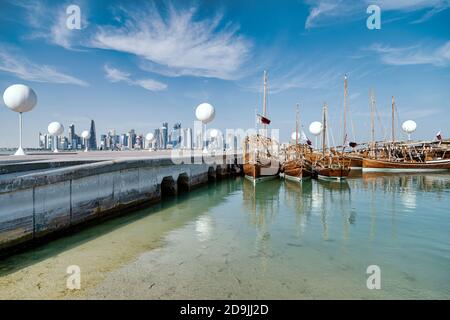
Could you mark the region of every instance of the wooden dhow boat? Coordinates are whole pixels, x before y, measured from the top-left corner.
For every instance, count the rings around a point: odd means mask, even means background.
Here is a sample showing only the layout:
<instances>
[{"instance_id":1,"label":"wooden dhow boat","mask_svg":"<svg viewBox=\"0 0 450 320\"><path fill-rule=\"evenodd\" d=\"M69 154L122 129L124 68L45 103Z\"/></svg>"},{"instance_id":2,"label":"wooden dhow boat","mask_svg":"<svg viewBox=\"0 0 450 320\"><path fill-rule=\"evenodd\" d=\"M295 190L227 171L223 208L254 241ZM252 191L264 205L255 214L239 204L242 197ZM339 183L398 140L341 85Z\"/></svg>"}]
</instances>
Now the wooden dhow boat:
<instances>
[{"instance_id":1,"label":"wooden dhow boat","mask_svg":"<svg viewBox=\"0 0 450 320\"><path fill-rule=\"evenodd\" d=\"M244 176L255 184L265 180L277 178L280 172L280 162L276 151L279 147L277 142L267 137L267 127L271 122L267 116L267 85L268 79L266 70L264 71L263 104L263 111L262 115L257 114L258 121L263 124L262 134L251 135L245 138L243 149L244 154L243 165Z\"/></svg>"},{"instance_id":2,"label":"wooden dhow boat","mask_svg":"<svg viewBox=\"0 0 450 320\"><path fill-rule=\"evenodd\" d=\"M311 153L312 151L311 147L307 144L299 144L299 106L297 103L296 116L296 129L293 134L295 135L294 144L290 145L284 150L284 154L285 158L281 168L281 176L288 180L300 182L306 179L310 179L312 175L312 166L310 161L306 159L305 155Z\"/></svg>"},{"instance_id":3,"label":"wooden dhow boat","mask_svg":"<svg viewBox=\"0 0 450 320\"><path fill-rule=\"evenodd\" d=\"M322 153L315 152L307 156L311 162L313 167L314 173L319 179L328 180L332 180L339 181L347 178L349 174L350 170L350 164L351 162L349 158L338 153L326 148L327 142L327 105L325 104L323 108L323 120L322 143Z\"/></svg>"},{"instance_id":4,"label":"wooden dhow boat","mask_svg":"<svg viewBox=\"0 0 450 320\"><path fill-rule=\"evenodd\" d=\"M371 151L368 157L363 159L363 172L406 172L410 173L429 172L440 172L450 170L450 159L446 157L446 152L441 146L441 133L437 134L438 143L438 147L433 147L433 144L427 143L404 143L396 141L395 132L395 100L392 96L392 142L384 144L382 148L377 148L374 139L374 124L375 100L372 93L372 106L371 111L372 117L371 121L372 133L372 142Z\"/></svg>"}]
</instances>

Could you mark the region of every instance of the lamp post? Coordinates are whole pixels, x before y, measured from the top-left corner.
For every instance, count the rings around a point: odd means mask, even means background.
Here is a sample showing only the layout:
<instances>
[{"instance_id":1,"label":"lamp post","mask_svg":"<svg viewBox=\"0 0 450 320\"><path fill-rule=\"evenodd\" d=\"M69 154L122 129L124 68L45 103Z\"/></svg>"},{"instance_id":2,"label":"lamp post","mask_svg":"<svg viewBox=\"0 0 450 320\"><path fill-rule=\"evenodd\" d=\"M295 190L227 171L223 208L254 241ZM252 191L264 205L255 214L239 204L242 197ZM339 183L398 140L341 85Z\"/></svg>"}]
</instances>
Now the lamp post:
<instances>
[{"instance_id":1,"label":"lamp post","mask_svg":"<svg viewBox=\"0 0 450 320\"><path fill-rule=\"evenodd\" d=\"M152 150L152 143L154 140L154 135L153 133L149 133L146 135L146 139L148 142L148 148L151 153Z\"/></svg>"},{"instance_id":2,"label":"lamp post","mask_svg":"<svg viewBox=\"0 0 450 320\"><path fill-rule=\"evenodd\" d=\"M203 126L202 131L203 131L202 135L203 145L204 143L203 149L203 153L207 153L206 138L206 124L211 122L214 120L215 116L215 110L213 106L211 104L207 103L203 103L199 105L198 105L196 109L195 114L197 119L202 122Z\"/></svg>"},{"instance_id":3,"label":"lamp post","mask_svg":"<svg viewBox=\"0 0 450 320\"><path fill-rule=\"evenodd\" d=\"M407 120L409 121L405 121L402 125L402 128L405 133L407 133L408 137L408 141L412 140L411 139L411 134L416 131L417 127L417 126L416 122L412 120Z\"/></svg>"},{"instance_id":4,"label":"lamp post","mask_svg":"<svg viewBox=\"0 0 450 320\"><path fill-rule=\"evenodd\" d=\"M35 92L29 87L25 85L21 84L14 84L6 89L3 95L4 102L7 107L13 111L19 113L19 146L17 150L14 155L19 156L25 155L22 145L23 127L23 113L31 111L35 107L37 103L37 97Z\"/></svg>"},{"instance_id":5,"label":"lamp post","mask_svg":"<svg viewBox=\"0 0 450 320\"><path fill-rule=\"evenodd\" d=\"M322 133L323 129L323 125L322 123L318 121L315 121L310 124L309 129L310 133L315 136L315 147L317 151L318 149L318 136Z\"/></svg>"},{"instance_id":6,"label":"lamp post","mask_svg":"<svg viewBox=\"0 0 450 320\"><path fill-rule=\"evenodd\" d=\"M83 152L88 152L89 150L89 145L88 141L90 138L90 132L88 130L84 130L81 134L81 136L84 140L85 146L85 151Z\"/></svg>"},{"instance_id":7,"label":"lamp post","mask_svg":"<svg viewBox=\"0 0 450 320\"><path fill-rule=\"evenodd\" d=\"M58 137L64 132L64 128L62 124L58 122L53 122L48 125L48 133L54 137L54 153L58 153Z\"/></svg>"}]
</instances>

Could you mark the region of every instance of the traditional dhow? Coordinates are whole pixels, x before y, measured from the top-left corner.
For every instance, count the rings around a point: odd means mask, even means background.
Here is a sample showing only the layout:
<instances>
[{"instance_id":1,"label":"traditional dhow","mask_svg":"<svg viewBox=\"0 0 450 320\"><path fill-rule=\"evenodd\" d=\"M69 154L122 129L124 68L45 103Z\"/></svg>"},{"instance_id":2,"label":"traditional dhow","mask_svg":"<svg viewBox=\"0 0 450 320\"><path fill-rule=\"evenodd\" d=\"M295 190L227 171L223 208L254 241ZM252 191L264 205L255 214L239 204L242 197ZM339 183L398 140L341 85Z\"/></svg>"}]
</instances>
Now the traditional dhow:
<instances>
[{"instance_id":1,"label":"traditional dhow","mask_svg":"<svg viewBox=\"0 0 450 320\"><path fill-rule=\"evenodd\" d=\"M278 142L267 137L267 127L271 122L267 115L267 96L268 92L267 85L268 80L266 71L264 71L263 104L263 111L262 115L258 114L257 119L263 126L262 134L259 133L255 135L247 136L245 139L243 148L244 156L243 170L246 178L250 180L255 184L268 179L278 178L280 171L280 163L278 157ZM255 129L258 133L258 128Z\"/></svg>"}]
</instances>

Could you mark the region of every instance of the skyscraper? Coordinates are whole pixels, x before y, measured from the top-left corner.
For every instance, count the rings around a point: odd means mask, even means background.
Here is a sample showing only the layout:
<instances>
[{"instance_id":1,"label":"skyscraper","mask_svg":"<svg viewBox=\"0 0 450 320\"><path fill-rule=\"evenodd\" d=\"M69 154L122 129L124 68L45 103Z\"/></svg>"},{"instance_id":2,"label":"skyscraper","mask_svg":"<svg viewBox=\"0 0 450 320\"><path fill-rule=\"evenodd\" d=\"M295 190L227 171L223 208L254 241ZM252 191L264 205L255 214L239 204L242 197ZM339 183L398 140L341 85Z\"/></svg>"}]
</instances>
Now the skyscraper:
<instances>
[{"instance_id":1,"label":"skyscraper","mask_svg":"<svg viewBox=\"0 0 450 320\"><path fill-rule=\"evenodd\" d=\"M180 147L181 137L182 134L181 129L181 123L175 123L173 127L172 131L170 135L170 140L172 145L174 149Z\"/></svg>"},{"instance_id":2,"label":"skyscraper","mask_svg":"<svg viewBox=\"0 0 450 320\"><path fill-rule=\"evenodd\" d=\"M161 149L161 130L159 129L155 129L154 134L154 148L157 149Z\"/></svg>"},{"instance_id":3,"label":"skyscraper","mask_svg":"<svg viewBox=\"0 0 450 320\"><path fill-rule=\"evenodd\" d=\"M193 149L193 140L192 129L190 128L184 128L183 130L182 128L181 135L180 148L189 150Z\"/></svg>"},{"instance_id":4,"label":"skyscraper","mask_svg":"<svg viewBox=\"0 0 450 320\"><path fill-rule=\"evenodd\" d=\"M162 137L161 145L162 149L167 149L168 137L168 124L169 123L165 122L162 127L161 130L161 139Z\"/></svg>"},{"instance_id":5,"label":"skyscraper","mask_svg":"<svg viewBox=\"0 0 450 320\"><path fill-rule=\"evenodd\" d=\"M97 149L97 145L96 134L95 124L94 120L91 120L90 133L90 137L88 142L90 151L91 150L95 150Z\"/></svg>"}]
</instances>

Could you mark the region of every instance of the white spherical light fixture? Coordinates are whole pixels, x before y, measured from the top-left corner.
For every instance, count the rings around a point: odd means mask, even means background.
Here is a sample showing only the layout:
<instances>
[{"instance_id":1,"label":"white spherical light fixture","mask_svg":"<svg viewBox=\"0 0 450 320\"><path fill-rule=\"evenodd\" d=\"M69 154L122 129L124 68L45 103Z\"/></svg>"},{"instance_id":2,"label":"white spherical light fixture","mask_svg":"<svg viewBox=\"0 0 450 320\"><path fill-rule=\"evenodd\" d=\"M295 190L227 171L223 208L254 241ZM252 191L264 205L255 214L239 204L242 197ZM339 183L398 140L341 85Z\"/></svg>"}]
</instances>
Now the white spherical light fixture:
<instances>
[{"instance_id":1,"label":"white spherical light fixture","mask_svg":"<svg viewBox=\"0 0 450 320\"><path fill-rule=\"evenodd\" d=\"M411 134L416 131L417 127L417 126L416 122L412 120L407 120L409 121L405 121L402 125L402 130L406 133L408 134L408 140L411 140Z\"/></svg>"},{"instance_id":2,"label":"white spherical light fixture","mask_svg":"<svg viewBox=\"0 0 450 320\"><path fill-rule=\"evenodd\" d=\"M58 122L53 122L48 125L48 133L54 137L54 152L57 153L58 151L58 141L57 143L58 136L59 136L64 132L64 128L62 124Z\"/></svg>"},{"instance_id":3,"label":"white spherical light fixture","mask_svg":"<svg viewBox=\"0 0 450 320\"><path fill-rule=\"evenodd\" d=\"M151 144L154 140L154 134L152 133L147 133L146 137L145 137L148 142L148 147L149 151L152 151L152 146Z\"/></svg>"},{"instance_id":4,"label":"white spherical light fixture","mask_svg":"<svg viewBox=\"0 0 450 320\"><path fill-rule=\"evenodd\" d=\"M323 130L323 126L321 122L315 121L310 124L309 129L310 133L316 136L320 135Z\"/></svg>"},{"instance_id":5,"label":"white spherical light fixture","mask_svg":"<svg viewBox=\"0 0 450 320\"><path fill-rule=\"evenodd\" d=\"M9 87L4 91L3 98L5 105L11 110L19 113L19 146L15 154L16 155L26 155L22 147L22 113L31 111L35 107L37 103L37 96L35 92L29 87L25 85L21 84L14 84Z\"/></svg>"},{"instance_id":6,"label":"white spherical light fixture","mask_svg":"<svg viewBox=\"0 0 450 320\"><path fill-rule=\"evenodd\" d=\"M154 140L154 134L152 133L148 133L146 136L146 140L151 142L152 141Z\"/></svg>"},{"instance_id":7,"label":"white spherical light fixture","mask_svg":"<svg viewBox=\"0 0 450 320\"><path fill-rule=\"evenodd\" d=\"M89 131L88 130L84 130L81 134L81 136L84 140L85 144L85 151L86 153L89 149L89 144L88 140L89 140L91 136Z\"/></svg>"},{"instance_id":8,"label":"white spherical light fixture","mask_svg":"<svg viewBox=\"0 0 450 320\"><path fill-rule=\"evenodd\" d=\"M217 138L219 135L219 131L216 129L212 129L210 132L210 137L213 138Z\"/></svg>"},{"instance_id":9,"label":"white spherical light fixture","mask_svg":"<svg viewBox=\"0 0 450 320\"><path fill-rule=\"evenodd\" d=\"M291 136L291 140L300 140L300 133L294 132L292 132Z\"/></svg>"},{"instance_id":10,"label":"white spherical light fixture","mask_svg":"<svg viewBox=\"0 0 450 320\"><path fill-rule=\"evenodd\" d=\"M30 111L36 106L37 102L37 97L35 92L29 87L25 85L21 84L14 84L6 89L3 95L3 98L6 106L13 111L21 113Z\"/></svg>"},{"instance_id":11,"label":"white spherical light fixture","mask_svg":"<svg viewBox=\"0 0 450 320\"><path fill-rule=\"evenodd\" d=\"M195 112L196 118L200 121L205 124L209 123L214 120L215 116L215 110L213 106L211 104L207 103L203 103L199 105L198 105Z\"/></svg>"}]
</instances>

